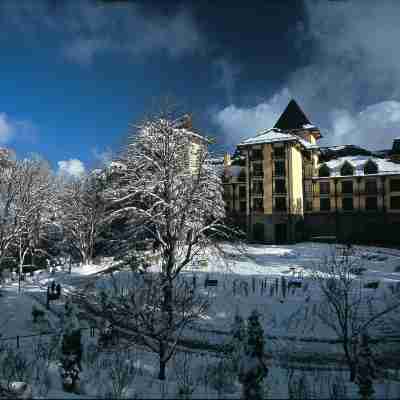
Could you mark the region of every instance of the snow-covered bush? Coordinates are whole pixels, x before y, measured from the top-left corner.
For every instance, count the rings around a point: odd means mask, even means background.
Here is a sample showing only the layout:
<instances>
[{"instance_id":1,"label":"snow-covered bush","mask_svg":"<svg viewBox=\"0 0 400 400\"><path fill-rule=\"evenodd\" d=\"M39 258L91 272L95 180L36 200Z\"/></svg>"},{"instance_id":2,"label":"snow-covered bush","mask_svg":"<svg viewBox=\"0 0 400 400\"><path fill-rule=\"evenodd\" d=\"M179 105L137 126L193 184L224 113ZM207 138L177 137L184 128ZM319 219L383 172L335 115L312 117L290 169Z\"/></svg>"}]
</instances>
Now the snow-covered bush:
<instances>
[{"instance_id":1,"label":"snow-covered bush","mask_svg":"<svg viewBox=\"0 0 400 400\"><path fill-rule=\"evenodd\" d=\"M211 388L213 388L220 395L223 393L234 393L236 390L235 384L237 373L232 367L232 362L228 359L221 359L218 363L214 364L208 366L207 371L207 381Z\"/></svg>"},{"instance_id":2,"label":"snow-covered bush","mask_svg":"<svg viewBox=\"0 0 400 400\"><path fill-rule=\"evenodd\" d=\"M237 312L234 318L234 321L231 328L231 335L232 337L230 345L232 349L230 356L232 360L232 366L235 371L238 371L239 367L240 360L244 352L245 341L247 340L246 324L244 320L238 312Z\"/></svg>"},{"instance_id":3,"label":"snow-covered bush","mask_svg":"<svg viewBox=\"0 0 400 400\"><path fill-rule=\"evenodd\" d=\"M79 322L77 318L75 308L71 301L66 301L63 325L62 350L60 372L64 389L69 392L79 392L79 382L80 380L79 375L82 369L81 364L82 349L81 338L81 334Z\"/></svg>"},{"instance_id":4,"label":"snow-covered bush","mask_svg":"<svg viewBox=\"0 0 400 400\"><path fill-rule=\"evenodd\" d=\"M30 381L32 374L32 362L26 357L22 351L15 350L11 348L6 348L0 355L0 380L4 381L8 383L15 381L23 381L27 382Z\"/></svg>"},{"instance_id":5,"label":"snow-covered bush","mask_svg":"<svg viewBox=\"0 0 400 400\"><path fill-rule=\"evenodd\" d=\"M126 395L126 391L129 385L134 379L136 374L136 370L134 366L134 361L130 359L128 352L124 351L117 351L112 354L109 360L110 364L107 370L108 378L110 385L110 392L111 398L122 398Z\"/></svg>"},{"instance_id":6,"label":"snow-covered bush","mask_svg":"<svg viewBox=\"0 0 400 400\"><path fill-rule=\"evenodd\" d=\"M248 319L247 328L247 340L239 368L239 381L242 385L242 399L264 399L263 386L264 388L263 381L267 375L268 371L263 359L265 342L263 329L259 321L259 313L254 309Z\"/></svg>"},{"instance_id":7,"label":"snow-covered bush","mask_svg":"<svg viewBox=\"0 0 400 400\"><path fill-rule=\"evenodd\" d=\"M293 374L289 374L288 385L288 391L289 399L294 400L306 400L311 398L310 390L306 375L303 372L299 377Z\"/></svg>"}]
</instances>

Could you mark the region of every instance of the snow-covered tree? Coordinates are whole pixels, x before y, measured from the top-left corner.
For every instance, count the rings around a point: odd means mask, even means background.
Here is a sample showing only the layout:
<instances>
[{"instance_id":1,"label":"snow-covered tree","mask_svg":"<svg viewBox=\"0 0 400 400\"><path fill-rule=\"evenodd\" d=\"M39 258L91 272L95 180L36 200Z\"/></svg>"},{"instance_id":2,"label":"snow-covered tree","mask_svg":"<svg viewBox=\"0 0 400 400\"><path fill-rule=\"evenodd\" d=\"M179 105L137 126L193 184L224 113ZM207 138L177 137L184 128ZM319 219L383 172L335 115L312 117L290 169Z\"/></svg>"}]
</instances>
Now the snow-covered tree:
<instances>
[{"instance_id":1,"label":"snow-covered tree","mask_svg":"<svg viewBox=\"0 0 400 400\"><path fill-rule=\"evenodd\" d=\"M347 364L350 370L350 381L354 382L359 356L358 337L368 329L379 327L380 323L394 314L398 314L400 307L400 298L396 296L390 296L390 300L385 301L381 291L376 290L372 291L363 289L363 282L351 272L362 267L362 262L349 256L348 252L341 256L334 254L329 258L327 258L319 265L315 269L312 276L322 292L322 299L317 312L319 319L335 333L341 342Z\"/></svg>"},{"instance_id":2,"label":"snow-covered tree","mask_svg":"<svg viewBox=\"0 0 400 400\"><path fill-rule=\"evenodd\" d=\"M54 180L48 163L36 156L27 159L11 161L5 168L0 168L0 266L5 257L13 257L18 260L20 278L25 260L28 253L32 256L39 251L44 251L42 247L46 229L52 222L51 217L53 213L51 208L54 191Z\"/></svg>"},{"instance_id":3,"label":"snow-covered tree","mask_svg":"<svg viewBox=\"0 0 400 400\"><path fill-rule=\"evenodd\" d=\"M242 359L241 360L239 371L239 380L242 385L242 399L256 400L260 400L264 399L263 386L263 381L269 371L264 362L264 350L265 342L263 329L259 321L259 313L254 309L248 319L247 328L247 341Z\"/></svg>"},{"instance_id":4,"label":"snow-covered tree","mask_svg":"<svg viewBox=\"0 0 400 400\"><path fill-rule=\"evenodd\" d=\"M67 180L61 185L61 189L58 198L58 217L64 237L64 241L72 252L78 254L81 260L84 264L91 263L93 259L96 242L107 227L105 220L106 203L103 194L105 189L106 181L105 175L97 171L91 173L77 179Z\"/></svg>"},{"instance_id":5,"label":"snow-covered tree","mask_svg":"<svg viewBox=\"0 0 400 400\"><path fill-rule=\"evenodd\" d=\"M238 310L235 315L233 323L231 329L231 333L232 339L230 344L232 348L231 356L233 365L233 369L237 371L239 367L240 362L242 355L243 355L247 337L246 325L245 321L239 313Z\"/></svg>"},{"instance_id":6,"label":"snow-covered tree","mask_svg":"<svg viewBox=\"0 0 400 400\"><path fill-rule=\"evenodd\" d=\"M125 272L110 278L103 288L89 287L74 294L75 300L91 315L99 316L110 323L116 330L123 327L125 336L130 334L132 341L138 340L159 356L159 379L164 380L166 376L166 366L174 354L185 327L203 315L208 305L208 298L200 293L194 291L190 284L181 279L172 287L171 298L172 313L164 313L164 293L162 289L164 278L158 274L146 274L142 275L130 272Z\"/></svg>"},{"instance_id":7,"label":"snow-covered tree","mask_svg":"<svg viewBox=\"0 0 400 400\"><path fill-rule=\"evenodd\" d=\"M69 392L74 392L78 391L79 383L79 375L82 369L81 364L82 353L81 334L81 328L76 313L75 305L69 300L65 303L65 311L63 320L62 349L60 372L64 389Z\"/></svg>"},{"instance_id":8,"label":"snow-covered tree","mask_svg":"<svg viewBox=\"0 0 400 400\"><path fill-rule=\"evenodd\" d=\"M125 241L133 242L140 238L149 238L152 242L153 250L159 252L161 261L161 275L155 281L159 286L161 320L163 324L162 330L170 332L175 328L176 314L180 310L174 310L174 288L176 279L183 268L197 256L205 252L220 239L229 237L230 233L224 224L225 210L222 194L223 191L220 176L208 162L207 140L193 131L167 111L145 122L134 129L118 163L123 166L107 191L111 211L110 220L122 220L128 227L129 235L124 237ZM169 346L165 341L160 348L160 359L166 359L164 354ZM165 366L161 366L160 379L165 378Z\"/></svg>"}]
</instances>

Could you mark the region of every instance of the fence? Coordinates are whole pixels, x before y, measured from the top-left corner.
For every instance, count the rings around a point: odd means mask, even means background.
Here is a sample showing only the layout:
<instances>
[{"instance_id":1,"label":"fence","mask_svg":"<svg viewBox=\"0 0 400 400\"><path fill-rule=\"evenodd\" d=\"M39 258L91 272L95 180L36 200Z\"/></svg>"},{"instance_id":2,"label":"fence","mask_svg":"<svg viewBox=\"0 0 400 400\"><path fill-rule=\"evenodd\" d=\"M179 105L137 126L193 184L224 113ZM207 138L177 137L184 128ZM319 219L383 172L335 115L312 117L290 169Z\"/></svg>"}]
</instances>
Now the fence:
<instances>
[{"instance_id":1,"label":"fence","mask_svg":"<svg viewBox=\"0 0 400 400\"><path fill-rule=\"evenodd\" d=\"M18 350L21 346L21 340L28 338L39 337L41 337L61 335L61 332L43 332L43 333L27 335L19 335L11 337L4 337L4 338L0 336L0 342L9 341L15 341ZM81 328L81 331L89 331L89 336L91 337L95 337L95 330L100 330L96 327L90 327L86 328Z\"/></svg>"}]
</instances>

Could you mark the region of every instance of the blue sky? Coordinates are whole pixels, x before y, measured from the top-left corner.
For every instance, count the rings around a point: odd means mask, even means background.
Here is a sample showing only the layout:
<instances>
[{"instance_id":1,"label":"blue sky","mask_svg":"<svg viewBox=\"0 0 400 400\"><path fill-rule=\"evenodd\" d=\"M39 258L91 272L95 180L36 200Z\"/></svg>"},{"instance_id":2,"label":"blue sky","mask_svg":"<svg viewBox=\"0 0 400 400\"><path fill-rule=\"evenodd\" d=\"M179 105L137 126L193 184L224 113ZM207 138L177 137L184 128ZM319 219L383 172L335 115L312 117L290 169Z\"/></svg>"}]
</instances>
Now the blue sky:
<instances>
[{"instance_id":1,"label":"blue sky","mask_svg":"<svg viewBox=\"0 0 400 400\"><path fill-rule=\"evenodd\" d=\"M3 0L0 4L1 87L0 96L0 145L13 148L19 157L34 151L49 160L56 170L59 161L64 161L64 167L74 169L78 165L69 160L79 160L86 169L92 167L108 148L118 149L130 123L140 120L162 96L170 95L187 111L193 113L194 125L206 134L217 138L216 151L231 150L238 141L273 125L292 96L298 101L312 122L319 125L325 137L323 144L356 143L372 148L386 148L391 146L392 139L400 135L400 54L392 50L400 33L397 17L400 13L400 2L385 0L376 5L373 0L359 1L278 0L251 2L251 7L230 2L128 1L105 3L95 0L57 2L42 0Z\"/></svg>"}]
</instances>

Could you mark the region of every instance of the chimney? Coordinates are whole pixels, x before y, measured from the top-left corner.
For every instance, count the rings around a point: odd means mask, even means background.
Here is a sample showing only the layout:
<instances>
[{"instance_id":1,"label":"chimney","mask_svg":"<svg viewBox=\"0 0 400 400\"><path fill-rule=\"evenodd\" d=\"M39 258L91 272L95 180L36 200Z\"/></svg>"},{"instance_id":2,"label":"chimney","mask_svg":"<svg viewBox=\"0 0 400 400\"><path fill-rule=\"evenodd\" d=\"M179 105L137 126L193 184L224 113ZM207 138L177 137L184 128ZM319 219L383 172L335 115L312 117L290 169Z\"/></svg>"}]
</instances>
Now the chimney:
<instances>
[{"instance_id":1,"label":"chimney","mask_svg":"<svg viewBox=\"0 0 400 400\"><path fill-rule=\"evenodd\" d=\"M231 157L229 153L225 153L224 156L224 167L230 166L231 164Z\"/></svg>"}]
</instances>

